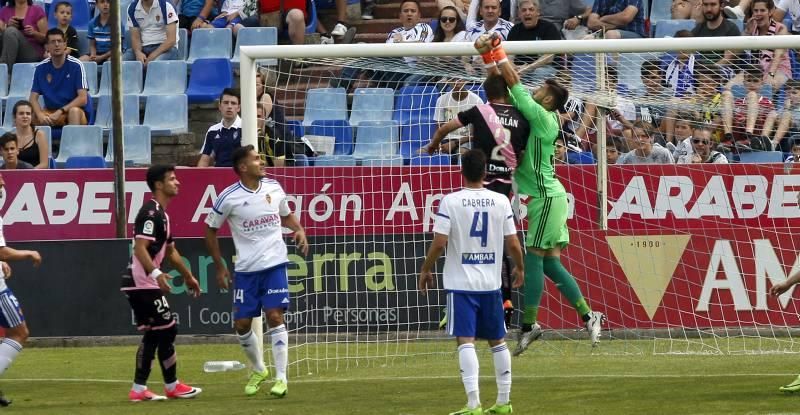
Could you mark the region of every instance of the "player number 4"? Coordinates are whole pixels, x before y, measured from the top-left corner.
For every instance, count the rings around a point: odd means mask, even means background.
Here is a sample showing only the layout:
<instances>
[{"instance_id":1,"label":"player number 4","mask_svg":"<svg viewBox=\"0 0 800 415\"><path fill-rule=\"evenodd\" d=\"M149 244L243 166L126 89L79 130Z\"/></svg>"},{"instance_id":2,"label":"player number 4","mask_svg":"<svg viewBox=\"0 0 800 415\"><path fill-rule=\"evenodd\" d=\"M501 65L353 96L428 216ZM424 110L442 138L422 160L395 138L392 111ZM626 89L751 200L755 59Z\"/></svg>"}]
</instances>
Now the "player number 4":
<instances>
[{"instance_id":1,"label":"player number 4","mask_svg":"<svg viewBox=\"0 0 800 415\"><path fill-rule=\"evenodd\" d=\"M469 236L474 237L480 238L481 243L481 247L486 247L488 238L488 212L474 212L474 214Z\"/></svg>"}]
</instances>

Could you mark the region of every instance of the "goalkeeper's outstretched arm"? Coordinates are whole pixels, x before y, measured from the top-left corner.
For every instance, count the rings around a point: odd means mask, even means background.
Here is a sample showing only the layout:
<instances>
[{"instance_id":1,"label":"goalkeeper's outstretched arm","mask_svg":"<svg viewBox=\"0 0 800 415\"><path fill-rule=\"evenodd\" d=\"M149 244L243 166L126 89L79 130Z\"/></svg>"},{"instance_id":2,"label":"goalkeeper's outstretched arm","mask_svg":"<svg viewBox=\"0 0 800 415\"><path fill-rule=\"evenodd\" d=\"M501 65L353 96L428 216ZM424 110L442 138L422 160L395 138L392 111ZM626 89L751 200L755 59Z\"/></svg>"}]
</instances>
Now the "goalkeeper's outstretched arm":
<instances>
[{"instance_id":1,"label":"goalkeeper's outstretched arm","mask_svg":"<svg viewBox=\"0 0 800 415\"><path fill-rule=\"evenodd\" d=\"M515 66L507 57L505 52L502 47L502 39L500 35L495 32L482 34L475 42L474 47L480 53L485 65L488 75L499 72L505 80L509 88L519 83L520 79Z\"/></svg>"}]
</instances>

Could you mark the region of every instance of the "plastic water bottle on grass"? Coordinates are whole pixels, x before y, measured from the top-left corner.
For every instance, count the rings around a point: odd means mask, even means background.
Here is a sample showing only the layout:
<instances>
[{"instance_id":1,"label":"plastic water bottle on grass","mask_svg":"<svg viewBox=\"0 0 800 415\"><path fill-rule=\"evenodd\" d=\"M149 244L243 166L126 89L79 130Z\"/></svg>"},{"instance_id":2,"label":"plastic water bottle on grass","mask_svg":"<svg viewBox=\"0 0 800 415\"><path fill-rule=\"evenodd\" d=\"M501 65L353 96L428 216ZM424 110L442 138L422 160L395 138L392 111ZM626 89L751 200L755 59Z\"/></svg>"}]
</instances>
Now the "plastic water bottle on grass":
<instances>
[{"instance_id":1,"label":"plastic water bottle on grass","mask_svg":"<svg viewBox=\"0 0 800 415\"><path fill-rule=\"evenodd\" d=\"M238 361L207 361L204 365L204 371L207 373L233 371L244 369L246 366L242 363Z\"/></svg>"}]
</instances>

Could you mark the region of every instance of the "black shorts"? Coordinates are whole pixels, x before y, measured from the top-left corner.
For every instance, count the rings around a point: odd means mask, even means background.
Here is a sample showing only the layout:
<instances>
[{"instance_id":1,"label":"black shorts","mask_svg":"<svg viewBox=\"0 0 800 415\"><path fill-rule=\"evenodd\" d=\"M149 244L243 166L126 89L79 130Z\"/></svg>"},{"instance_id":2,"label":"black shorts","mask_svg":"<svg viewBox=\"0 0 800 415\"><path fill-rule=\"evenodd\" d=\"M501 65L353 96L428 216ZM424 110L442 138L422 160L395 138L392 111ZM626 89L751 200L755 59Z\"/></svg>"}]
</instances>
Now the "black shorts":
<instances>
[{"instance_id":1,"label":"black shorts","mask_svg":"<svg viewBox=\"0 0 800 415\"><path fill-rule=\"evenodd\" d=\"M156 330L169 328L175 324L168 302L160 289L143 289L141 290L130 290L124 291L127 297L134 314L138 330Z\"/></svg>"},{"instance_id":2,"label":"black shorts","mask_svg":"<svg viewBox=\"0 0 800 415\"><path fill-rule=\"evenodd\" d=\"M493 191L497 193L503 194L510 198L512 190L512 184L508 183L498 180L494 180L485 185L486 189Z\"/></svg>"}]
</instances>

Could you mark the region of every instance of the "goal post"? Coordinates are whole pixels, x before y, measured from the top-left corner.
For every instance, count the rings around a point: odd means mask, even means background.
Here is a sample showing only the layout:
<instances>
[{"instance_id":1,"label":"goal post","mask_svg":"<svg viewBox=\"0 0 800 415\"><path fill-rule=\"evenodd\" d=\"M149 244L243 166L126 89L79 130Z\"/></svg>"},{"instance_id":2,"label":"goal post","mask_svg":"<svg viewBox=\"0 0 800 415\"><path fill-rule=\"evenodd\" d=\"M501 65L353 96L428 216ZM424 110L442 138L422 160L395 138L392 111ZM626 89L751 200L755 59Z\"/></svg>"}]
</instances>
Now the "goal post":
<instances>
[{"instance_id":1,"label":"goal post","mask_svg":"<svg viewBox=\"0 0 800 415\"><path fill-rule=\"evenodd\" d=\"M647 95L645 81L661 80L673 55L730 50L741 56L761 50L793 50L800 47L800 36L746 36L729 38L680 38L503 42L508 56L556 54L571 63L570 69L522 76L523 86L533 89L551 74L568 88L577 105L569 104L562 125L567 141L569 165L558 165L555 172L568 191L570 244L563 257L564 266L574 275L590 306L610 317L598 353L754 353L799 352L798 334L800 302L796 305L789 292L776 299L769 295L769 287L800 271L800 256L792 230L800 227L800 164L783 164L784 153L766 151L779 162L737 163L749 160L766 160L756 152L726 155L730 163L618 165L606 161L606 152L636 151L643 139L626 135L630 129L612 116L618 109L628 122L649 124L648 140L660 135L664 142L654 143L673 157L683 149L693 153L692 130L678 134L679 128L712 128L721 137L723 122L736 137L757 136L771 119L771 134L784 127L784 141L800 130L783 106L793 98L786 87L753 89L739 83L701 99ZM274 169L272 175L286 187L290 202L308 232L313 253L304 259L290 250L290 288L293 304L286 322L294 339L292 361L299 373L344 359L379 358L386 362L404 356L452 352L439 326L446 297L437 288L424 299L416 291L416 276L432 236L432 219L441 196L462 186L455 155L442 165L419 163L421 143L428 140L440 121L433 106L457 87L481 94L482 64L468 65L477 55L471 43L241 46L242 143L257 145L256 74L259 59L280 59L280 65L269 67L268 87L290 120L281 126L312 138L348 137L350 143L334 150L344 164L329 163L307 168ZM530 353L558 354L564 347L589 347L579 316L553 283L547 281L538 319L547 332ZM385 93L390 104L379 121L364 122L358 111L376 112L376 108L357 107L364 92ZM309 105L319 112L319 91L336 92L342 111L322 108L323 116L307 120ZM362 149L362 131L375 132L388 125L388 147L371 141ZM753 59L731 62L731 75L759 66ZM643 65L656 63L659 73L644 73ZM527 196L515 196L523 217ZM692 60L697 77L706 64ZM361 77L351 79L346 69L357 69ZM411 66L403 57L420 57ZM519 312L511 327L519 326Z\"/></svg>"}]
</instances>

